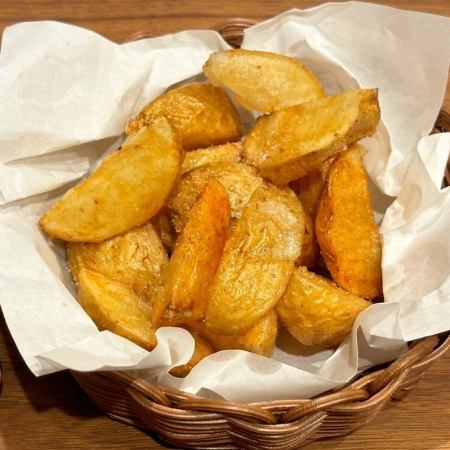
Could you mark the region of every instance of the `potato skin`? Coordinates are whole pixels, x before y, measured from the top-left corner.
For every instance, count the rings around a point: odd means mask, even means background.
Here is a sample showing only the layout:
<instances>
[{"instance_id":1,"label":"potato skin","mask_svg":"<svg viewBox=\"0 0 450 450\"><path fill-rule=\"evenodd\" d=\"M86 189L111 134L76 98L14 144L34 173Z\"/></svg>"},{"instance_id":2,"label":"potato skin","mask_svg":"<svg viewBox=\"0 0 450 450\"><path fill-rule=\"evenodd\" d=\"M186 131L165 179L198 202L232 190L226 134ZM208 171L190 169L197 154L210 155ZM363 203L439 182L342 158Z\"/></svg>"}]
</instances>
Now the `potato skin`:
<instances>
[{"instance_id":1,"label":"potato skin","mask_svg":"<svg viewBox=\"0 0 450 450\"><path fill-rule=\"evenodd\" d=\"M169 373L177 377L183 377L187 376L194 366L207 356L213 353L214 351L210 343L195 332L191 333L195 341L195 347L194 352L190 360L186 364L172 368Z\"/></svg>"},{"instance_id":2,"label":"potato skin","mask_svg":"<svg viewBox=\"0 0 450 450\"><path fill-rule=\"evenodd\" d=\"M82 268L78 275L78 301L100 330L107 330L126 338L148 350L152 349L156 343L156 339L150 324L151 305L137 295L128 287L101 274Z\"/></svg>"},{"instance_id":3,"label":"potato skin","mask_svg":"<svg viewBox=\"0 0 450 450\"><path fill-rule=\"evenodd\" d=\"M168 197L179 175L181 164L182 149L177 137L167 119L161 118L126 140L121 149L111 153L90 176L68 192L41 217L39 225L49 236L73 242L101 242L145 223L159 211Z\"/></svg>"},{"instance_id":4,"label":"potato skin","mask_svg":"<svg viewBox=\"0 0 450 450\"><path fill-rule=\"evenodd\" d=\"M210 331L218 334L231 335L242 333L249 329L273 308L285 289L294 267L294 261L299 257L304 231L304 222L303 211L299 202L292 191L279 189L273 186L263 186L254 193L226 244L220 265L212 289L206 312L206 325Z\"/></svg>"},{"instance_id":5,"label":"potato skin","mask_svg":"<svg viewBox=\"0 0 450 450\"><path fill-rule=\"evenodd\" d=\"M243 147L241 142L236 142L196 150L186 153L181 169L182 175L207 164L226 163L236 163L240 161Z\"/></svg>"},{"instance_id":6,"label":"potato skin","mask_svg":"<svg viewBox=\"0 0 450 450\"><path fill-rule=\"evenodd\" d=\"M356 145L338 156L329 169L326 184L321 196L315 222L315 229L320 248L327 267L336 283L341 287L356 295L366 298L374 298L382 295L381 259L382 251L380 234L375 220L367 184L367 175L363 166L362 159L363 148Z\"/></svg>"},{"instance_id":7,"label":"potato skin","mask_svg":"<svg viewBox=\"0 0 450 450\"><path fill-rule=\"evenodd\" d=\"M181 232L186 223L189 212L210 179L217 179L224 187L228 195L231 209L232 225L240 216L242 211L257 188L263 185L263 179L258 176L255 169L244 164L238 163L218 163L203 166L190 172L183 177L176 187L169 201L168 206L170 210L173 223L177 232Z\"/></svg>"},{"instance_id":8,"label":"potato skin","mask_svg":"<svg viewBox=\"0 0 450 450\"><path fill-rule=\"evenodd\" d=\"M315 346L336 347L347 337L358 314L371 304L358 297L339 288L333 283L326 279L308 271L305 267L300 267L295 270L286 290L276 307L279 317L290 333L301 343L308 346Z\"/></svg>"},{"instance_id":9,"label":"potato skin","mask_svg":"<svg viewBox=\"0 0 450 450\"><path fill-rule=\"evenodd\" d=\"M189 150L236 141L241 137L242 131L239 116L234 106L223 89L207 83L193 83L167 91L148 104L135 118L130 120L126 126L126 132L129 136L159 117L166 117L179 135L184 149Z\"/></svg>"},{"instance_id":10,"label":"potato skin","mask_svg":"<svg viewBox=\"0 0 450 450\"><path fill-rule=\"evenodd\" d=\"M216 52L211 55L203 68L204 73L213 84L226 87L236 94L236 100L244 107L250 110L255 110L268 113L311 100L323 97L324 93L319 82L310 71L296 60L292 58L278 54L267 52L236 49Z\"/></svg>"},{"instance_id":11,"label":"potato skin","mask_svg":"<svg viewBox=\"0 0 450 450\"><path fill-rule=\"evenodd\" d=\"M190 212L186 226L179 237L171 257L164 279L164 287L152 312L152 322L156 328L168 306L176 312L181 312L185 315L197 319L203 319L212 283L219 265L225 243L229 235L230 229L230 209L227 194L222 185L216 180L210 180Z\"/></svg>"},{"instance_id":12,"label":"potato skin","mask_svg":"<svg viewBox=\"0 0 450 450\"><path fill-rule=\"evenodd\" d=\"M287 108L259 118L250 131L244 143L244 160L258 169L263 177L267 178L275 184L283 185L303 176L325 160L342 151L349 145L374 132L380 116L377 89L361 89L323 98Z\"/></svg>"},{"instance_id":13,"label":"potato skin","mask_svg":"<svg viewBox=\"0 0 450 450\"><path fill-rule=\"evenodd\" d=\"M177 234L173 225L170 212L166 207L163 207L156 216L155 216L150 220L154 228L160 239L162 244L168 253L171 254L175 245L177 238Z\"/></svg>"},{"instance_id":14,"label":"potato skin","mask_svg":"<svg viewBox=\"0 0 450 450\"><path fill-rule=\"evenodd\" d=\"M168 258L159 238L151 224L147 224L101 243L67 243L68 264L76 284L78 284L79 273L82 268L97 272L130 288L139 296L152 303L155 295L162 286L163 275L168 265Z\"/></svg>"}]
</instances>

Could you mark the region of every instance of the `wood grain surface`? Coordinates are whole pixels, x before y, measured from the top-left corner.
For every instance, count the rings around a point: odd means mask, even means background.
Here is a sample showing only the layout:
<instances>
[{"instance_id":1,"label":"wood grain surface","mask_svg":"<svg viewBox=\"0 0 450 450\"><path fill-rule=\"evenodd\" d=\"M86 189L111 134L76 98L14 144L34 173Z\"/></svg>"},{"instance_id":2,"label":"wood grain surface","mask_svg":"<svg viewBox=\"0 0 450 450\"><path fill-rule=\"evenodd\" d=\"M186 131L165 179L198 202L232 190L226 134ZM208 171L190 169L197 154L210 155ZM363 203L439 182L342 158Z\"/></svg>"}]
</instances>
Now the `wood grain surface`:
<instances>
[{"instance_id":1,"label":"wood grain surface","mask_svg":"<svg viewBox=\"0 0 450 450\"><path fill-rule=\"evenodd\" d=\"M0 400L0 449L13 450L87 449L91 450L124 449L166 449L153 436L109 419L96 409L68 373L55 374L37 379L26 368L7 330L3 318L0 314L0 359L2 366L3 382ZM191 0L187 1L107 0L96 2L89 0L72 1L36 0L0 0L0 32L6 26L21 21L52 19L63 21L89 28L117 42L121 42L136 31L150 30L156 35L189 28L209 28L228 18L243 17L261 20L293 7L307 7L317 5L321 1L259 1ZM411 450L450 449L450 353L431 368L409 396L401 402L393 403L372 423L363 429L341 439L314 443L305 448L309 450L326 449L351 450L362 449L373 450L386 449ZM413 10L450 16L450 0L399 0L372 2ZM450 91L448 87L444 108L450 112Z\"/></svg>"}]
</instances>

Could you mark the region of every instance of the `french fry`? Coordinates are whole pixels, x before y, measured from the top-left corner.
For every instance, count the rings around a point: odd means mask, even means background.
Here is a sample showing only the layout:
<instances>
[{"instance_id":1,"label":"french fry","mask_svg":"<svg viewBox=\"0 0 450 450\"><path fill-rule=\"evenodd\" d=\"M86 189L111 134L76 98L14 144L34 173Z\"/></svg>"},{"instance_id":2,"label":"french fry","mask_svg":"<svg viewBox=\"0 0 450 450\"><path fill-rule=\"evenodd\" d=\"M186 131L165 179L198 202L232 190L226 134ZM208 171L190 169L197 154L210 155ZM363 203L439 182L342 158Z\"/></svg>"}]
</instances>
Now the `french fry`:
<instances>
[{"instance_id":1,"label":"french fry","mask_svg":"<svg viewBox=\"0 0 450 450\"><path fill-rule=\"evenodd\" d=\"M140 297L152 303L155 295L161 289L163 276L168 264L168 258L159 238L151 224L147 224L101 243L67 243L67 251L69 267L76 283L78 284L79 273L82 268L97 272L130 288Z\"/></svg>"},{"instance_id":2,"label":"french fry","mask_svg":"<svg viewBox=\"0 0 450 450\"><path fill-rule=\"evenodd\" d=\"M212 54L203 68L205 75L214 85L226 87L236 94L236 101L249 110L255 110L265 112L271 112L325 96L323 90L319 82L310 71L296 60L279 54L267 52L237 49L217 52Z\"/></svg>"},{"instance_id":3,"label":"french fry","mask_svg":"<svg viewBox=\"0 0 450 450\"><path fill-rule=\"evenodd\" d=\"M308 346L317 346L334 347L339 345L348 335L358 314L371 304L358 297L339 288L331 282L320 276L310 272L304 267L300 267L295 270L286 290L276 307L279 317L292 335L301 343Z\"/></svg>"},{"instance_id":4,"label":"french fry","mask_svg":"<svg viewBox=\"0 0 450 450\"><path fill-rule=\"evenodd\" d=\"M203 166L190 172L183 177L176 187L168 203L168 207L171 211L172 219L177 232L181 232L186 224L189 212L197 200L200 194L210 179L217 179L223 186L228 194L231 210L232 226L240 216L254 191L263 184L263 179L258 176L255 169L244 164L238 163L218 163Z\"/></svg>"},{"instance_id":5,"label":"french fry","mask_svg":"<svg viewBox=\"0 0 450 450\"><path fill-rule=\"evenodd\" d=\"M263 186L254 193L226 244L220 265L212 289L206 312L206 326L214 333L226 335L236 335L249 329L273 308L283 293L294 267L294 263L300 253L304 231L304 217L302 207L292 191L279 189L273 186Z\"/></svg>"},{"instance_id":6,"label":"french fry","mask_svg":"<svg viewBox=\"0 0 450 450\"><path fill-rule=\"evenodd\" d=\"M382 251L380 234L375 220L369 191L367 184L367 176L362 161L363 147L355 145L350 149L340 154L330 167L325 186L321 196L315 222L315 229L320 248L327 267L333 278L339 286L361 297L372 298L382 295L381 257Z\"/></svg>"},{"instance_id":7,"label":"french fry","mask_svg":"<svg viewBox=\"0 0 450 450\"><path fill-rule=\"evenodd\" d=\"M38 224L50 236L68 241L81 242L102 242L145 223L159 211L170 194L179 174L181 165L181 147L177 137L167 119L162 118L155 121L150 125L141 129L137 134L127 139L121 149L111 153L90 176L68 192L42 216Z\"/></svg>"},{"instance_id":8,"label":"french fry","mask_svg":"<svg viewBox=\"0 0 450 450\"><path fill-rule=\"evenodd\" d=\"M125 129L128 135L133 134L156 119L162 117L166 117L179 135L184 149L189 150L236 141L241 137L242 129L238 113L224 90L207 83L192 83L168 91L151 102L141 111L137 117L129 121Z\"/></svg>"},{"instance_id":9,"label":"french fry","mask_svg":"<svg viewBox=\"0 0 450 450\"><path fill-rule=\"evenodd\" d=\"M222 185L216 180L210 180L206 186L199 199L190 211L188 221L178 240L170 260L164 279L164 287L156 302L152 312L152 322L155 328L159 325L161 319L168 306L176 312L183 312L192 318L199 319L203 318L212 283L215 276L226 240L229 234L230 220L230 209L227 195Z\"/></svg>"},{"instance_id":10,"label":"french fry","mask_svg":"<svg viewBox=\"0 0 450 450\"><path fill-rule=\"evenodd\" d=\"M327 159L346 149L346 147L364 137L371 135L374 131L380 116L376 89L359 89L330 97L323 98L287 108L266 116L260 117L250 131L244 143L244 159L259 170L262 176L279 185L284 185L303 176Z\"/></svg>"},{"instance_id":11,"label":"french fry","mask_svg":"<svg viewBox=\"0 0 450 450\"><path fill-rule=\"evenodd\" d=\"M120 283L93 271L82 268L78 275L78 301L95 323L102 330L107 330L126 338L150 351L156 345L156 339L150 321L151 304L137 295L128 287Z\"/></svg>"}]
</instances>

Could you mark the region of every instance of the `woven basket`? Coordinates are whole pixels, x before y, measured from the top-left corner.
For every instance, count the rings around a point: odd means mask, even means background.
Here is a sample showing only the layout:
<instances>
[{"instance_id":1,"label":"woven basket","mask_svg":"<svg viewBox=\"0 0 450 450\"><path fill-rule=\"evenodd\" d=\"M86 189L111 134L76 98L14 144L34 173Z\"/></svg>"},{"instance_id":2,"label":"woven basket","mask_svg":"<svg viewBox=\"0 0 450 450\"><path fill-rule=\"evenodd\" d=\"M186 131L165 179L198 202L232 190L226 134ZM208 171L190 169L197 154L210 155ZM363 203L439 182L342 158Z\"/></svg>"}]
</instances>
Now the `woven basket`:
<instances>
[{"instance_id":1,"label":"woven basket","mask_svg":"<svg viewBox=\"0 0 450 450\"><path fill-rule=\"evenodd\" d=\"M372 370L342 389L321 395L313 399L302 399L245 404L201 398L175 389L154 385L126 371L81 373L73 372L73 376L97 406L112 418L155 433L166 443L185 448L210 448L226 449L243 448L259 450L280 450L297 449L315 440L345 435L360 428L374 419L390 400L400 400L406 396L430 366L450 348L450 334L446 333L410 343L408 351L391 364L379 370ZM255 23L245 19L233 19L214 28L235 48L241 44L244 28ZM450 116L442 111L436 123L435 131L450 130ZM149 33L137 33L130 37L129 41L153 36ZM450 184L449 166L447 167L445 184Z\"/></svg>"}]
</instances>

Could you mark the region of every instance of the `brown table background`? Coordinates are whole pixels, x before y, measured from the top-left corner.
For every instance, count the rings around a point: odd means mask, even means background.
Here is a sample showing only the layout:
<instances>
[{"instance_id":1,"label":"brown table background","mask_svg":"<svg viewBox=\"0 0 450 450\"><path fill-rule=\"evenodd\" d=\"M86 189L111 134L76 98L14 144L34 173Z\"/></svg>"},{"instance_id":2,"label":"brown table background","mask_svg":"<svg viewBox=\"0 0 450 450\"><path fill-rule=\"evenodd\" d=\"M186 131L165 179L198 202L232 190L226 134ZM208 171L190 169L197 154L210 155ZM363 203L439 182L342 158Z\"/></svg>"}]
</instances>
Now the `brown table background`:
<instances>
[{"instance_id":1,"label":"brown table background","mask_svg":"<svg viewBox=\"0 0 450 450\"><path fill-rule=\"evenodd\" d=\"M30 373L19 355L0 313L0 357L3 373L3 384L0 399L0 450L20 450L87 449L92 450L121 449L132 450L165 448L152 438L141 431L113 421L102 415L92 404L68 373L56 374L37 379ZM189 1L104 0L96 2L88 0L77 1L33 0L0 0L0 31L10 24L21 21L50 19L63 21L91 29L119 43L138 30L149 30L156 35L191 28L209 28L226 19L238 16L261 20L293 7L307 7L320 4L320 1L257 1L253 0ZM401 402L389 405L372 424L342 439L315 443L308 446L306 450L329 449L363 449L371 450L388 449L409 450L450 449L450 353L430 369L409 397ZM450 0L399 0L373 2L413 10L450 16ZM444 108L450 112L450 90L448 88Z\"/></svg>"}]
</instances>

